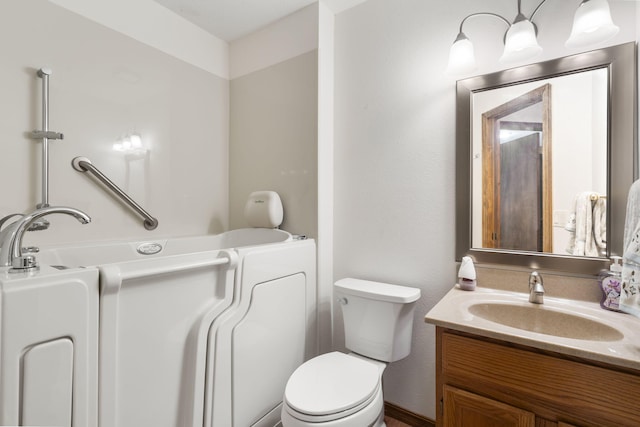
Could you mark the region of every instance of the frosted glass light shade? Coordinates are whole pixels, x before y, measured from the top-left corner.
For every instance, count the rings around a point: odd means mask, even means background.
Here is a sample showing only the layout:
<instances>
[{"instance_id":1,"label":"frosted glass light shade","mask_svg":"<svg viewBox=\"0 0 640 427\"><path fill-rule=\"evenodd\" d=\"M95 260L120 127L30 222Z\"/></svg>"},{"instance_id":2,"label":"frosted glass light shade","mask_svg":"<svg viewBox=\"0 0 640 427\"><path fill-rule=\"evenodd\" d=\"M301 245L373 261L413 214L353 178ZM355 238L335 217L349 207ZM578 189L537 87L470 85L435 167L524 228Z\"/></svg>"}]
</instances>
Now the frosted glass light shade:
<instances>
[{"instance_id":1,"label":"frosted glass light shade","mask_svg":"<svg viewBox=\"0 0 640 427\"><path fill-rule=\"evenodd\" d=\"M138 149L142 148L142 143L141 136L137 134L130 134L129 137L130 144L132 149Z\"/></svg>"},{"instance_id":2,"label":"frosted glass light shade","mask_svg":"<svg viewBox=\"0 0 640 427\"><path fill-rule=\"evenodd\" d=\"M449 57L448 65L446 71L449 74L454 75L465 74L473 71L477 69L473 45L469 39L462 33L460 33L451 47Z\"/></svg>"},{"instance_id":3,"label":"frosted glass light shade","mask_svg":"<svg viewBox=\"0 0 640 427\"><path fill-rule=\"evenodd\" d=\"M138 153L137 154L145 153L149 150L144 147L140 134L127 134L124 138L120 139L115 143L113 145L113 150L116 151L123 152L126 154Z\"/></svg>"},{"instance_id":4,"label":"frosted glass light shade","mask_svg":"<svg viewBox=\"0 0 640 427\"><path fill-rule=\"evenodd\" d=\"M542 49L539 45L537 41L535 28L532 22L526 19L523 19L512 24L507 32L505 42L505 48L503 53L499 60L502 63L516 62L526 60L534 57L541 53Z\"/></svg>"},{"instance_id":5,"label":"frosted glass light shade","mask_svg":"<svg viewBox=\"0 0 640 427\"><path fill-rule=\"evenodd\" d=\"M581 47L606 41L618 33L619 29L612 21L609 5L607 0L590 0L582 2L576 11L571 34L565 45L567 47Z\"/></svg>"}]
</instances>

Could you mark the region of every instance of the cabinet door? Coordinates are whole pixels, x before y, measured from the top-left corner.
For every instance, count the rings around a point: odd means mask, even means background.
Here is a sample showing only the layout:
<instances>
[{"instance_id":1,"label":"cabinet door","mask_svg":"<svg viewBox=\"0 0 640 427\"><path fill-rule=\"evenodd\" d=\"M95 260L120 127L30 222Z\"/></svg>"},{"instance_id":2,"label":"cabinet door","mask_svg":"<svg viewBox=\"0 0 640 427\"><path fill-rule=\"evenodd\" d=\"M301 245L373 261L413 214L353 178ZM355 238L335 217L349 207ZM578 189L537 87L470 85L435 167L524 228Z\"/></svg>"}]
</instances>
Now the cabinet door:
<instances>
[{"instance_id":1,"label":"cabinet door","mask_svg":"<svg viewBox=\"0 0 640 427\"><path fill-rule=\"evenodd\" d=\"M443 423L444 427L535 427L535 415L531 412L526 411L506 404L446 385L445 384L443 397L444 401L444 412Z\"/></svg>"}]
</instances>

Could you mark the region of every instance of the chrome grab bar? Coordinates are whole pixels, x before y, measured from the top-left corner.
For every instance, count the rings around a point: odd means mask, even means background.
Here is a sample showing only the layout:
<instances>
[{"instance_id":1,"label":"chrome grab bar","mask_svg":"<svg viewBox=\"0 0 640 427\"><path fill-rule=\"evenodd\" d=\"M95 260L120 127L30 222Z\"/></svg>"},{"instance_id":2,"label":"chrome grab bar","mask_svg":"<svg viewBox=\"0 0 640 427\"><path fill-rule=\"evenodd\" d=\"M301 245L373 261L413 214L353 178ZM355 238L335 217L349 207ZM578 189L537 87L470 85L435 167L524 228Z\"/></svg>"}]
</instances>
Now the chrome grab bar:
<instances>
[{"instance_id":1,"label":"chrome grab bar","mask_svg":"<svg viewBox=\"0 0 640 427\"><path fill-rule=\"evenodd\" d=\"M92 164L88 158L79 156L74 158L72 161L72 166L76 171L83 172L90 172L109 189L124 201L128 205L140 215L144 218L143 226L148 230L154 230L158 225L158 220L152 216L114 183Z\"/></svg>"}]
</instances>

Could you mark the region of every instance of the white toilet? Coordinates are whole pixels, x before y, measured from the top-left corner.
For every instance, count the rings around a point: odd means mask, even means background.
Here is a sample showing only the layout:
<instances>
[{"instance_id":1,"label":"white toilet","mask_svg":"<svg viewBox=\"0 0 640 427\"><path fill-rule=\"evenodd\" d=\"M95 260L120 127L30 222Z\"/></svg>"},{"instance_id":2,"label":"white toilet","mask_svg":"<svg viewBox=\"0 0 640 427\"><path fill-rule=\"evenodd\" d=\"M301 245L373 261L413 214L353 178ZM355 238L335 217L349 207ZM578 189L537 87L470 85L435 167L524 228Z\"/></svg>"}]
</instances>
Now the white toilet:
<instances>
[{"instance_id":1,"label":"white toilet","mask_svg":"<svg viewBox=\"0 0 640 427\"><path fill-rule=\"evenodd\" d=\"M402 359L410 353L414 308L420 294L420 289L348 278L337 281L334 286L335 295L341 306L344 318L345 344L351 353L332 352L315 357L297 368L288 380L285 390L281 415L283 427L384 427L384 402L382 392L382 375L387 363Z\"/></svg>"}]
</instances>

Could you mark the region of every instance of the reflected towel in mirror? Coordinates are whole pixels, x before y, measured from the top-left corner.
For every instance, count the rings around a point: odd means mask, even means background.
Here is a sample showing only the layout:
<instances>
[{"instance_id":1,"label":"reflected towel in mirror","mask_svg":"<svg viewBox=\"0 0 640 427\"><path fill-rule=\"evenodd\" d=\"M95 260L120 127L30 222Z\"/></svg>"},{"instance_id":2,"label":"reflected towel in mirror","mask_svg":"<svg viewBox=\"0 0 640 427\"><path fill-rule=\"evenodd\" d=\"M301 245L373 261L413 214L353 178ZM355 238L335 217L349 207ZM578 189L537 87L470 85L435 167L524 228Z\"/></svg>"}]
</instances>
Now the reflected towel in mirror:
<instances>
[{"instance_id":1,"label":"reflected towel in mirror","mask_svg":"<svg viewBox=\"0 0 640 427\"><path fill-rule=\"evenodd\" d=\"M580 193L574 198L573 211L570 215L569 221L565 227L571 234L566 251L570 254L580 256L591 256L595 257L599 256L599 246L598 241L606 245L606 237L603 240L602 236L606 236L606 204L599 196L596 192L589 191ZM594 214L598 217L596 222L594 222ZM605 204L597 204L601 199ZM593 227L597 224L598 230ZM602 220L604 214L604 224Z\"/></svg>"},{"instance_id":2,"label":"reflected towel in mirror","mask_svg":"<svg viewBox=\"0 0 640 427\"><path fill-rule=\"evenodd\" d=\"M606 233L607 229L606 224L606 215L607 209L606 202L606 198L599 195L594 203L593 212L593 230L595 242L601 255L606 255Z\"/></svg>"},{"instance_id":3,"label":"reflected towel in mirror","mask_svg":"<svg viewBox=\"0 0 640 427\"><path fill-rule=\"evenodd\" d=\"M628 195L624 234L623 242L624 246L623 257L622 280L619 309L623 311L640 317L640 179L632 184Z\"/></svg>"}]
</instances>

